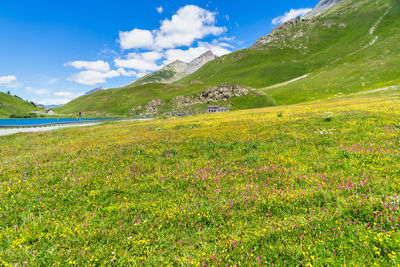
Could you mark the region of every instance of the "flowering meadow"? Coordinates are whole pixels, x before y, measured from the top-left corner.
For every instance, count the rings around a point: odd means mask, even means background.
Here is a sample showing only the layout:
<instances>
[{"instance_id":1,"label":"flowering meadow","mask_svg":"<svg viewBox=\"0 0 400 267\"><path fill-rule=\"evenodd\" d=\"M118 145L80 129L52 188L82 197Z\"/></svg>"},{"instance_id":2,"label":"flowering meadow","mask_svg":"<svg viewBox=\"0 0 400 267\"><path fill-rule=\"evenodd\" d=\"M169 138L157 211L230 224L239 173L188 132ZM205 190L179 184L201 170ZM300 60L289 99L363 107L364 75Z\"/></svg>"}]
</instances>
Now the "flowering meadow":
<instances>
[{"instance_id":1,"label":"flowering meadow","mask_svg":"<svg viewBox=\"0 0 400 267\"><path fill-rule=\"evenodd\" d=\"M112 122L90 127L0 137L0 265L9 266L136 266L141 265L164 266L284 266L369 265L390 266L400 264L400 92L390 94L347 98L300 105L142 122Z\"/></svg>"}]
</instances>

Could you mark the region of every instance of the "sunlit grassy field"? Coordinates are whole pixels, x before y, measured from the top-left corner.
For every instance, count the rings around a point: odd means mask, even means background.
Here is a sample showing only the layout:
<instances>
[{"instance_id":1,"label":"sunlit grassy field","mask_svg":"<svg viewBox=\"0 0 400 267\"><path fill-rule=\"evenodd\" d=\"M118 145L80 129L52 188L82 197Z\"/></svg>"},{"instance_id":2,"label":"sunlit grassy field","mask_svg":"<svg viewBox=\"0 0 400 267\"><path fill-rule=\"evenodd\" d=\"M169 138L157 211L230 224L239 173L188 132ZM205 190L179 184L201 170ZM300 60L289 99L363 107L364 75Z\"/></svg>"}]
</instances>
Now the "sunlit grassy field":
<instances>
[{"instance_id":1,"label":"sunlit grassy field","mask_svg":"<svg viewBox=\"0 0 400 267\"><path fill-rule=\"evenodd\" d=\"M57 131L0 137L0 265L25 266L39 265L120 266L140 265L171 266L309 265L395 265L400 263L399 197L400 183L400 92L363 96L306 104L166 120L110 123L86 128L74 128Z\"/></svg>"}]
</instances>

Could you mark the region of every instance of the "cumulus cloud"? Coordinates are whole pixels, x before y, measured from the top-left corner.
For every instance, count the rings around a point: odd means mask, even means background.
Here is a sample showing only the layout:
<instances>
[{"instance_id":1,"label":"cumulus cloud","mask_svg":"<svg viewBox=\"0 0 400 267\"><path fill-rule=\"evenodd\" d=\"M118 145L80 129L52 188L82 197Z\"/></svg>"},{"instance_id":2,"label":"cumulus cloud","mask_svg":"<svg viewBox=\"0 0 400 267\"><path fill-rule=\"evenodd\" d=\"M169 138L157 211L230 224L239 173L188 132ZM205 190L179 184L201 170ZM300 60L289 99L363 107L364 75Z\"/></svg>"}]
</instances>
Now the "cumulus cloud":
<instances>
[{"instance_id":1,"label":"cumulus cloud","mask_svg":"<svg viewBox=\"0 0 400 267\"><path fill-rule=\"evenodd\" d=\"M68 98L73 99L78 97L82 95L82 93L76 93L63 91L61 92L55 92L54 95L55 96Z\"/></svg>"},{"instance_id":2,"label":"cumulus cloud","mask_svg":"<svg viewBox=\"0 0 400 267\"><path fill-rule=\"evenodd\" d=\"M163 54L156 52L146 52L142 53L131 53L127 55L126 59L115 59L114 62L116 67L122 68L126 68L138 70L140 72L156 71L157 70L161 68L162 66L157 65L157 61L162 58Z\"/></svg>"},{"instance_id":3,"label":"cumulus cloud","mask_svg":"<svg viewBox=\"0 0 400 267\"><path fill-rule=\"evenodd\" d=\"M123 76L130 77L134 77L136 76L137 78L138 74L136 71L131 71L133 70L128 71L123 68L118 68L117 71Z\"/></svg>"},{"instance_id":4,"label":"cumulus cloud","mask_svg":"<svg viewBox=\"0 0 400 267\"><path fill-rule=\"evenodd\" d=\"M0 76L0 85L11 85L17 81L17 79L14 75L10 75L8 76Z\"/></svg>"},{"instance_id":5,"label":"cumulus cloud","mask_svg":"<svg viewBox=\"0 0 400 267\"><path fill-rule=\"evenodd\" d=\"M91 70L87 70L75 74L69 77L68 80L71 81L86 85L93 85L93 86L100 83L105 83L107 78L112 78L120 76L119 72L114 70L106 72L102 72Z\"/></svg>"},{"instance_id":6,"label":"cumulus cloud","mask_svg":"<svg viewBox=\"0 0 400 267\"><path fill-rule=\"evenodd\" d=\"M148 30L136 29L126 32L121 31L119 34L121 47L123 49L133 49L144 48L158 50L174 48L180 46L191 46L195 40L201 39L207 36L212 35L218 36L226 31L226 27L219 27L215 26L216 20L216 13L207 10L194 5L186 5L178 10L176 14L171 17L173 18L163 20L159 29L151 31Z\"/></svg>"},{"instance_id":7,"label":"cumulus cloud","mask_svg":"<svg viewBox=\"0 0 400 267\"><path fill-rule=\"evenodd\" d=\"M158 7L156 9L159 14L162 14L164 10L162 6Z\"/></svg>"},{"instance_id":8,"label":"cumulus cloud","mask_svg":"<svg viewBox=\"0 0 400 267\"><path fill-rule=\"evenodd\" d=\"M122 49L126 49L145 48L152 48L154 41L153 35L150 31L146 30L137 29L133 29L133 30L126 32L120 31L119 34L119 41Z\"/></svg>"},{"instance_id":9,"label":"cumulus cloud","mask_svg":"<svg viewBox=\"0 0 400 267\"><path fill-rule=\"evenodd\" d=\"M82 69L95 71L102 72L106 72L110 71L110 67L109 63L104 61L99 60L97 61L77 61L69 62L64 64L65 66L69 66L79 70Z\"/></svg>"},{"instance_id":10,"label":"cumulus cloud","mask_svg":"<svg viewBox=\"0 0 400 267\"><path fill-rule=\"evenodd\" d=\"M226 28L215 26L216 18L216 13L204 9L193 5L188 5L176 11L178 12L169 19L163 21L159 31L157 33L155 39L155 46L158 48L174 48L180 46L191 46L195 40L204 38L209 35L220 35L226 31Z\"/></svg>"},{"instance_id":11,"label":"cumulus cloud","mask_svg":"<svg viewBox=\"0 0 400 267\"><path fill-rule=\"evenodd\" d=\"M105 83L107 78L112 78L120 76L120 72L111 69L109 63L104 61L99 60L97 61L75 61L66 63L63 65L73 67L79 70L84 70L69 77L67 80L76 82L81 84L88 85L95 85L99 83Z\"/></svg>"},{"instance_id":12,"label":"cumulus cloud","mask_svg":"<svg viewBox=\"0 0 400 267\"><path fill-rule=\"evenodd\" d=\"M84 94L82 92L78 93L63 91L55 92L49 89L44 88L40 89L35 88L28 86L24 88L38 97L35 97L33 101L36 103L38 103L46 105L59 105L64 104Z\"/></svg>"},{"instance_id":13,"label":"cumulus cloud","mask_svg":"<svg viewBox=\"0 0 400 267\"><path fill-rule=\"evenodd\" d=\"M48 95L52 92L48 89L36 89L30 86L27 86L25 89L37 95Z\"/></svg>"},{"instance_id":14,"label":"cumulus cloud","mask_svg":"<svg viewBox=\"0 0 400 267\"><path fill-rule=\"evenodd\" d=\"M291 9L288 13L287 11L284 15L274 18L271 23L275 25L283 23L300 16L301 17L308 13L313 9L310 8L303 8L299 9Z\"/></svg>"}]
</instances>

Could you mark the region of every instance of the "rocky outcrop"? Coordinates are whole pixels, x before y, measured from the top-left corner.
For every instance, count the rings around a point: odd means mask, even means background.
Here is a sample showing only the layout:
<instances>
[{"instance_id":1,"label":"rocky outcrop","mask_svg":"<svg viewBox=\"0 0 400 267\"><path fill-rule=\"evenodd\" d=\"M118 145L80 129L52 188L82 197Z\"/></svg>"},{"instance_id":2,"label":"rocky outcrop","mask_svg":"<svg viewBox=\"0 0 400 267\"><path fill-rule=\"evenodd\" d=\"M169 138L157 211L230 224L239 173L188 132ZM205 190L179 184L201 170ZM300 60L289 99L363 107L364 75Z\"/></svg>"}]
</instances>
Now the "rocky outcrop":
<instances>
[{"instance_id":1,"label":"rocky outcrop","mask_svg":"<svg viewBox=\"0 0 400 267\"><path fill-rule=\"evenodd\" d=\"M211 87L202 92L199 97L201 101L206 102L226 101L227 100L233 97L246 95L249 93L249 89L236 85L222 84L220 85L215 87Z\"/></svg>"},{"instance_id":2,"label":"rocky outcrop","mask_svg":"<svg viewBox=\"0 0 400 267\"><path fill-rule=\"evenodd\" d=\"M315 17L317 17L343 0L321 0L317 6L313 10L302 17L298 17L288 21L278 26L274 29L267 35L258 39L253 48L259 48L261 45L263 49L265 49L286 46L284 38L288 37L294 39L302 36L306 33L301 31L302 29L298 27L299 31L294 34L289 30L299 24L303 25L320 23L319 24L326 27L338 26L340 28L344 28L348 26L343 23L336 23L326 20L321 20ZM277 42L279 44L273 44Z\"/></svg>"},{"instance_id":3,"label":"rocky outcrop","mask_svg":"<svg viewBox=\"0 0 400 267\"><path fill-rule=\"evenodd\" d=\"M200 100L195 98L196 97L188 96L176 96L172 101L173 104L175 108L180 109L185 107L192 106L198 104L202 103L201 102Z\"/></svg>"},{"instance_id":4,"label":"rocky outcrop","mask_svg":"<svg viewBox=\"0 0 400 267\"><path fill-rule=\"evenodd\" d=\"M143 115L154 115L159 114L159 109L162 104L163 104L162 100L156 98L152 100L146 105L146 109Z\"/></svg>"},{"instance_id":5,"label":"rocky outcrop","mask_svg":"<svg viewBox=\"0 0 400 267\"><path fill-rule=\"evenodd\" d=\"M280 25L271 31L271 33L263 37L259 38L253 47L257 48L262 45L264 49L265 44L274 44L274 42L278 42L278 46L281 47L286 44L283 38L291 38L292 40L303 36L306 34L300 27L296 33L292 33L290 29L298 25L307 25L318 24L318 25L330 28L334 26L341 28L346 28L348 24L342 23L338 23L327 20L305 19L298 17ZM276 43L275 46L270 46L270 48L277 47Z\"/></svg>"},{"instance_id":6,"label":"rocky outcrop","mask_svg":"<svg viewBox=\"0 0 400 267\"><path fill-rule=\"evenodd\" d=\"M226 101L234 97L238 97L247 95L251 93L263 95L263 92L247 87L243 87L238 85L222 84L221 85L208 88L198 95L194 96L177 96L168 103L162 111L162 108L165 104L163 100L156 98L147 103L146 107L139 106L131 110L130 114L153 116L159 115L165 108L170 108L170 113L166 114L173 115L184 114L186 115L200 113L204 111L204 105L214 102L222 101ZM224 106L229 108L232 103L227 102Z\"/></svg>"},{"instance_id":7,"label":"rocky outcrop","mask_svg":"<svg viewBox=\"0 0 400 267\"><path fill-rule=\"evenodd\" d=\"M254 46L258 46L270 43L277 40L280 40L288 35L288 30L295 26L301 22L301 17L297 17L284 23L278 26L274 29L269 34L258 39Z\"/></svg>"},{"instance_id":8,"label":"rocky outcrop","mask_svg":"<svg viewBox=\"0 0 400 267\"><path fill-rule=\"evenodd\" d=\"M212 51L207 51L207 52L203 54L189 63L187 67L184 71L186 73L192 73L198 70L199 69L208 62L217 58L218 57L214 55Z\"/></svg>"},{"instance_id":9,"label":"rocky outcrop","mask_svg":"<svg viewBox=\"0 0 400 267\"><path fill-rule=\"evenodd\" d=\"M139 105L139 106L132 108L129 112L130 115L137 114L139 114L142 109L142 105Z\"/></svg>"}]
</instances>

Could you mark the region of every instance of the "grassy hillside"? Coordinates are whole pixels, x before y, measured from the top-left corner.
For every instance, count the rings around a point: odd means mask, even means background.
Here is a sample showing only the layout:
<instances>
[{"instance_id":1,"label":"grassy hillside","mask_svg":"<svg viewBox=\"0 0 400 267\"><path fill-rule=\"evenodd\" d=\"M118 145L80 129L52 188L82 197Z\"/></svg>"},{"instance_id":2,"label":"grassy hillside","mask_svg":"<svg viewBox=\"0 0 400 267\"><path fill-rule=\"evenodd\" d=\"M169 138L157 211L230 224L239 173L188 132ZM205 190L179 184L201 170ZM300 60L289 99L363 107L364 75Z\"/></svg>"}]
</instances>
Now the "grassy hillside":
<instances>
[{"instance_id":1,"label":"grassy hillside","mask_svg":"<svg viewBox=\"0 0 400 267\"><path fill-rule=\"evenodd\" d=\"M161 69L161 70L148 74L130 84L130 86L138 86L150 83L166 83L168 84L176 81L186 76L188 74L183 71L187 68L188 64L181 61L174 61Z\"/></svg>"},{"instance_id":2,"label":"grassy hillside","mask_svg":"<svg viewBox=\"0 0 400 267\"><path fill-rule=\"evenodd\" d=\"M30 112L36 109L32 104L21 99L17 97L4 93L0 92L0 118L8 118L11 116L9 115L18 114L25 114Z\"/></svg>"},{"instance_id":3,"label":"grassy hillside","mask_svg":"<svg viewBox=\"0 0 400 267\"><path fill-rule=\"evenodd\" d=\"M189 110L192 113L204 113L207 105L207 103L195 105L191 107L178 109L173 109L173 99L178 96L191 96L196 97L205 90L205 85L196 83L184 86L176 85L170 85L153 83L139 86L130 86L121 88L105 90L81 97L72 101L60 108L56 109L57 112L66 114L80 112L86 115L134 115L145 111L147 103L156 98L160 99L162 102L159 113L167 113L173 110L184 113ZM225 106L229 105L230 110L234 110L248 108L256 108L274 105L275 103L270 97L253 93L246 96L232 98L228 101L214 102L214 104Z\"/></svg>"},{"instance_id":4,"label":"grassy hillside","mask_svg":"<svg viewBox=\"0 0 400 267\"><path fill-rule=\"evenodd\" d=\"M173 78L176 74L176 72L172 70L162 70L149 74L131 84L134 85L141 85L149 83L158 83L162 80L167 80Z\"/></svg>"},{"instance_id":5,"label":"grassy hillside","mask_svg":"<svg viewBox=\"0 0 400 267\"><path fill-rule=\"evenodd\" d=\"M396 67L400 64L400 4L397 0L348 0L339 4L327 13L313 20L305 20L290 28L286 28L275 33L285 35L266 44L235 52L226 56L211 62L195 73L179 81L184 84L192 80L198 80L208 84L217 84L224 82L246 85L262 89L280 103L285 104L295 103L334 96L339 93L343 94L372 89L400 83L400 69ZM310 73L307 78L286 85L271 89L265 87L294 79Z\"/></svg>"},{"instance_id":6,"label":"grassy hillside","mask_svg":"<svg viewBox=\"0 0 400 267\"><path fill-rule=\"evenodd\" d=\"M84 128L73 128L49 132L0 136L0 203L0 264L39 266L47 265L142 266L236 266L390 266L399 264L400 243L399 210L400 171L400 91L314 103L191 117L162 121L108 123Z\"/></svg>"},{"instance_id":7,"label":"grassy hillside","mask_svg":"<svg viewBox=\"0 0 400 267\"><path fill-rule=\"evenodd\" d=\"M250 108L280 104L291 104L328 98L400 84L400 29L400 2L396 0L344 0L319 17L300 21L292 26L288 23L281 26L268 36L260 39L253 47L235 52L207 63L199 70L168 87L158 84L109 90L75 100L61 108L60 112L81 112L104 114L125 115L139 106L143 107L154 98L161 98L165 103L159 113L171 111L171 100L176 96L185 95L193 96L200 93L210 86L226 83L256 88L265 93L241 98L232 109ZM204 105L193 108L198 111L204 111ZM232 105L233 100L226 105Z\"/></svg>"}]
</instances>

